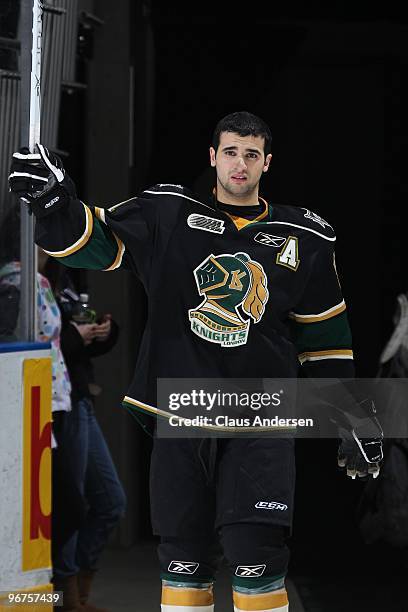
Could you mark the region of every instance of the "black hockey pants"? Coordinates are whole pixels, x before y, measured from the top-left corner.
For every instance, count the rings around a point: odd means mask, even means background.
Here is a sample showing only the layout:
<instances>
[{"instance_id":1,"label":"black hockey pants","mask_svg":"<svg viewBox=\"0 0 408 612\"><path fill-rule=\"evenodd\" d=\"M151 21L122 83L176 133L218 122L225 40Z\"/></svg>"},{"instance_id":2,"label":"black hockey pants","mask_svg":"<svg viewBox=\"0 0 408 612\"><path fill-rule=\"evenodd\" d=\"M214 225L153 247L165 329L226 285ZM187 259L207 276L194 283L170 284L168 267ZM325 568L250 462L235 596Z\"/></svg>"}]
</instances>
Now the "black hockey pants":
<instances>
[{"instance_id":1,"label":"black hockey pants","mask_svg":"<svg viewBox=\"0 0 408 612\"><path fill-rule=\"evenodd\" d=\"M151 467L151 502L153 532L160 536L159 557L164 579L194 582L212 580L223 553L234 576L265 578L286 574L289 555L285 540L290 531L293 511L294 483L295 479L294 442L292 438L264 438L201 439L155 439Z\"/></svg>"}]
</instances>

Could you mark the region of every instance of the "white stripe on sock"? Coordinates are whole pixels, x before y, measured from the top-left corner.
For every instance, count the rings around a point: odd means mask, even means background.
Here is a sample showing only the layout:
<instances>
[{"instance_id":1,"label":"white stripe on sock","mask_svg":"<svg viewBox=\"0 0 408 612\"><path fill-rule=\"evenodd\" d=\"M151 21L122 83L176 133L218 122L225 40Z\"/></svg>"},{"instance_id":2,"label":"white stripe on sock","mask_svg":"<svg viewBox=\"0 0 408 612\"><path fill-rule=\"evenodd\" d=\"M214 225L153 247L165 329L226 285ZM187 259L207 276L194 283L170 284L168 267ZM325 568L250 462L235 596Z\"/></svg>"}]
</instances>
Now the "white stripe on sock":
<instances>
[{"instance_id":1,"label":"white stripe on sock","mask_svg":"<svg viewBox=\"0 0 408 612\"><path fill-rule=\"evenodd\" d=\"M262 611L265 612L289 612L289 607L290 606L286 605L282 607L264 610ZM234 606L234 612L250 612L252 611L244 610L243 610Z\"/></svg>"},{"instance_id":2,"label":"white stripe on sock","mask_svg":"<svg viewBox=\"0 0 408 612\"><path fill-rule=\"evenodd\" d=\"M214 605L202 606L183 606L171 605L161 604L161 611L164 612L214 612Z\"/></svg>"}]
</instances>

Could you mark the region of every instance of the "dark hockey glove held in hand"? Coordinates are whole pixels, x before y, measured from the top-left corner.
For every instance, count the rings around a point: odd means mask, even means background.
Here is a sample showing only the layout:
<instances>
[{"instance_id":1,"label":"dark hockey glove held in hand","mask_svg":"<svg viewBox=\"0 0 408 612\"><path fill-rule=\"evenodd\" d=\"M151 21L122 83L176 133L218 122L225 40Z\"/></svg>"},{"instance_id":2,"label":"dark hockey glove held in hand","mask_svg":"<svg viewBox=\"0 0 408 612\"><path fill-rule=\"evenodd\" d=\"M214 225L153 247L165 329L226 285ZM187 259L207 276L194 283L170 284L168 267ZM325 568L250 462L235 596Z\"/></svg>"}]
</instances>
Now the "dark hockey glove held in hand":
<instances>
[{"instance_id":1,"label":"dark hockey glove held in hand","mask_svg":"<svg viewBox=\"0 0 408 612\"><path fill-rule=\"evenodd\" d=\"M36 144L37 152L32 154L25 148L13 154L9 178L9 190L14 193L29 206L30 210L39 218L46 216L68 203L70 198L76 198L75 185L65 172L60 158L51 152L41 144Z\"/></svg>"},{"instance_id":2,"label":"dark hockey glove held in hand","mask_svg":"<svg viewBox=\"0 0 408 612\"><path fill-rule=\"evenodd\" d=\"M372 475L374 479L378 476L380 469L380 465L383 459L383 449L382 445L383 437L383 432L380 424L375 414L375 407L373 401L368 399L360 403L360 407L365 405L368 417L361 419L357 422L353 419L353 427L349 429L339 425L339 433L341 440L338 452L338 464L340 468L345 469L348 476L354 479L357 477L364 478Z\"/></svg>"}]
</instances>

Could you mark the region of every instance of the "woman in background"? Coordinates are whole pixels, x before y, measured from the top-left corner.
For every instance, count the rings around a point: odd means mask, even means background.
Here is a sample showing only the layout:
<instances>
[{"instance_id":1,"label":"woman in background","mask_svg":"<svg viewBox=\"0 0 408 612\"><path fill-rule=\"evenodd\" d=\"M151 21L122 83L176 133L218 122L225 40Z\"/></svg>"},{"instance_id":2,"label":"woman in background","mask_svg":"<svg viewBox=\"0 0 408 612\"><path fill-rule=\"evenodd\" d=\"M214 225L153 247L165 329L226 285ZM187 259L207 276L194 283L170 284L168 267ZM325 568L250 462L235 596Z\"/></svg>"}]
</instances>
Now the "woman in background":
<instances>
[{"instance_id":1,"label":"woman in background","mask_svg":"<svg viewBox=\"0 0 408 612\"><path fill-rule=\"evenodd\" d=\"M125 512L126 499L107 445L95 415L93 402L97 387L94 382L92 359L111 350L116 343L119 330L110 315L104 315L97 322L77 324L73 319L79 303L79 297L71 277L62 265L50 258L47 263L48 277L57 279L59 287L55 288L62 316L61 347L67 364L72 386L71 399L73 408L71 418L64 423L64 439L69 442L70 453L65 462L71 465L78 486L87 505L85 516L81 526L62 547L54 551L53 557L54 573L54 586L63 588L75 581L78 585L80 602L85 612L104 612L88 602L91 585L98 567L98 560L111 532Z\"/></svg>"},{"instance_id":2,"label":"woman in background","mask_svg":"<svg viewBox=\"0 0 408 612\"><path fill-rule=\"evenodd\" d=\"M91 358L106 352L117 342L118 326L106 315L100 323L77 325L71 320L72 311L67 306L67 294L75 302L75 292L61 289L67 279L61 275L62 267L39 248L38 253L37 298L38 332L37 341L50 342L52 362L52 417L53 421L52 502L52 553L54 590L63 592L64 602L61 610L68 612L105 612L87 602L93 577L97 569L97 562L111 532L124 512L126 500L107 446L95 417L89 386L92 376ZM15 341L19 339L19 310L21 275L20 250L20 205L11 208L0 228L0 341ZM60 295L63 317L55 296Z\"/></svg>"}]
</instances>

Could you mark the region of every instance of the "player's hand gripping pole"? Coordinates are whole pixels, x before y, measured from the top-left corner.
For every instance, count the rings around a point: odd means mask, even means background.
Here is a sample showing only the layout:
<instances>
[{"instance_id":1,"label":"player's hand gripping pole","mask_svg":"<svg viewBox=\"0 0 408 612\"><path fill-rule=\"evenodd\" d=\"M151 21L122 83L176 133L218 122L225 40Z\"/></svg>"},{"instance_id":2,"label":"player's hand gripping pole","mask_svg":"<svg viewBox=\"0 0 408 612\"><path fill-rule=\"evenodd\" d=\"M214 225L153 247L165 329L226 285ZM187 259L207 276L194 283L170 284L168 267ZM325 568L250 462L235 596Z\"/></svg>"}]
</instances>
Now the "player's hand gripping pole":
<instances>
[{"instance_id":1,"label":"player's hand gripping pole","mask_svg":"<svg viewBox=\"0 0 408 612\"><path fill-rule=\"evenodd\" d=\"M10 190L19 196L21 200L27 204L36 217L40 218L48 215L62 207L68 202L70 197L76 197L74 184L65 172L60 158L38 143L35 153L30 153L26 148L13 154L9 182Z\"/></svg>"}]
</instances>

